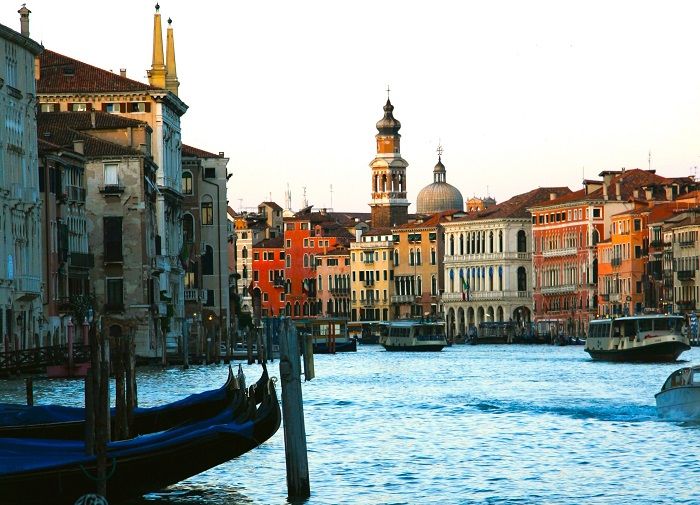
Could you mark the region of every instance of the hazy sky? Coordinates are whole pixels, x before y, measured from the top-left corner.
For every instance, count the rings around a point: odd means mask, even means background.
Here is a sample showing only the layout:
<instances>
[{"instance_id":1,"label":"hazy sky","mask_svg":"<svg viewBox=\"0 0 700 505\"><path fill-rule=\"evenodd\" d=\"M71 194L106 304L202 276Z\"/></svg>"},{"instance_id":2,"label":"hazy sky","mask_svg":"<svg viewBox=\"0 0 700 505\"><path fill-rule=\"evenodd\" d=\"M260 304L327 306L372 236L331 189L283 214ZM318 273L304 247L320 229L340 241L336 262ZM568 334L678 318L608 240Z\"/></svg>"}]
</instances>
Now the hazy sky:
<instances>
[{"instance_id":1,"label":"hazy sky","mask_svg":"<svg viewBox=\"0 0 700 505\"><path fill-rule=\"evenodd\" d=\"M352 2L288 0L216 1L161 0L162 19L173 18L181 98L191 107L183 118L183 142L230 157L229 201L234 209L250 207L270 198L283 205L287 182L292 192L292 209L300 208L305 185L309 204L341 210L369 211L370 162L375 154L375 124L381 117L389 83L395 116L402 124L402 154L409 164L407 180L412 212L418 191L431 182L438 142L443 143L448 182L459 188L465 197L489 194L500 201L538 186L563 185L579 190L583 176L593 177L604 169L647 168L651 150L651 167L666 176L691 175L700 162L700 2L602 1L573 2L356 0ZM35 0L29 2L31 37L53 50L115 72L125 67L130 78L147 82L145 71L151 66L153 1ZM19 3L2 0L0 22L19 31Z\"/></svg>"}]
</instances>

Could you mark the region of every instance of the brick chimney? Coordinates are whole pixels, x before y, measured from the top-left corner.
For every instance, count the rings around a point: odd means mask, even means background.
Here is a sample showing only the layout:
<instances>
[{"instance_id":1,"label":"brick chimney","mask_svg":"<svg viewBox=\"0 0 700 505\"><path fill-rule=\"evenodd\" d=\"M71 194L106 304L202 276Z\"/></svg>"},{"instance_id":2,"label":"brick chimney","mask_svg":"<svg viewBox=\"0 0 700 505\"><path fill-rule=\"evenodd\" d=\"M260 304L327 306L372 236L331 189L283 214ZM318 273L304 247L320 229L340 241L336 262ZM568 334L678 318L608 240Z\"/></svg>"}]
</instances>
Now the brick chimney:
<instances>
[{"instance_id":1,"label":"brick chimney","mask_svg":"<svg viewBox=\"0 0 700 505\"><path fill-rule=\"evenodd\" d=\"M21 29L20 34L28 38L30 34L29 29L29 15L31 12L26 6L26 4L22 4L22 6L18 12L20 15L20 23Z\"/></svg>"}]
</instances>

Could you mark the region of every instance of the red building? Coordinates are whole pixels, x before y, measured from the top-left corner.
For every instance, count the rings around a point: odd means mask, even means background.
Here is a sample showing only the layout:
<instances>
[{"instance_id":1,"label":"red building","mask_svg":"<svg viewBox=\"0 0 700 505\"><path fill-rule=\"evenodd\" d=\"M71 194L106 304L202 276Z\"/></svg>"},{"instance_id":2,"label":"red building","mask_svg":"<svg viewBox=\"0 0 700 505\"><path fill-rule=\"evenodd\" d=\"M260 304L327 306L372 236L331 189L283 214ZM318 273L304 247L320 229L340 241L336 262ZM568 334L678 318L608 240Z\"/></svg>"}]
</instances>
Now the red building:
<instances>
[{"instance_id":1,"label":"red building","mask_svg":"<svg viewBox=\"0 0 700 505\"><path fill-rule=\"evenodd\" d=\"M310 206L293 215L284 219L285 281L286 314L293 317L302 317L315 316L321 313L317 297L316 282L316 256L332 249L339 245L347 245L353 237L349 232L326 212L312 212Z\"/></svg>"},{"instance_id":2,"label":"red building","mask_svg":"<svg viewBox=\"0 0 700 505\"><path fill-rule=\"evenodd\" d=\"M283 237L275 237L266 239L253 246L253 259L252 264L253 274L252 295L254 308L259 303L261 317L279 315L283 313L285 305L284 279L285 267L285 254Z\"/></svg>"}]
</instances>

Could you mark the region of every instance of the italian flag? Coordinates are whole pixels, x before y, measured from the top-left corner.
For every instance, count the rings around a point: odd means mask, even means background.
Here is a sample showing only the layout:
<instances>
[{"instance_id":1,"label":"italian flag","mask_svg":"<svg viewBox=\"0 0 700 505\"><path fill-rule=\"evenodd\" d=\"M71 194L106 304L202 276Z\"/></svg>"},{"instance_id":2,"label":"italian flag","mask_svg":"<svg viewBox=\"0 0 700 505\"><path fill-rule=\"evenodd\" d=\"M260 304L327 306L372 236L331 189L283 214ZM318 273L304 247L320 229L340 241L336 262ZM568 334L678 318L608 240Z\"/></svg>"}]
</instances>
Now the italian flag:
<instances>
[{"instance_id":1,"label":"italian flag","mask_svg":"<svg viewBox=\"0 0 700 505\"><path fill-rule=\"evenodd\" d=\"M465 302L469 300L469 286L466 280L465 280L463 276L461 280L462 282L462 298Z\"/></svg>"}]
</instances>

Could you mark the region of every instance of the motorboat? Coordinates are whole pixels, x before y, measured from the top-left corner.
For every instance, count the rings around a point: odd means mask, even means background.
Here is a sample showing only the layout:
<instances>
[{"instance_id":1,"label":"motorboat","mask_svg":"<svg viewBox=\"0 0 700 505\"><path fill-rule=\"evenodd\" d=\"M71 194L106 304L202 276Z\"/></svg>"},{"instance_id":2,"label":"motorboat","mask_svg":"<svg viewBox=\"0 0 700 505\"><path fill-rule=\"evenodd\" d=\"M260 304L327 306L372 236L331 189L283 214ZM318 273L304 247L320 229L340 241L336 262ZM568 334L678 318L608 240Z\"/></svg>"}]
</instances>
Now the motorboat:
<instances>
[{"instance_id":1,"label":"motorboat","mask_svg":"<svg viewBox=\"0 0 700 505\"><path fill-rule=\"evenodd\" d=\"M689 421L695 421L700 420L700 366L686 367L676 370L667 378L659 392L655 395L657 410L659 417L672 420Z\"/></svg>"},{"instance_id":2,"label":"motorboat","mask_svg":"<svg viewBox=\"0 0 700 505\"><path fill-rule=\"evenodd\" d=\"M416 320L397 320L388 323L386 335L382 336L379 343L388 351L416 352L433 351L440 351L448 345L445 334L445 327L444 322L438 321Z\"/></svg>"},{"instance_id":3,"label":"motorboat","mask_svg":"<svg viewBox=\"0 0 700 505\"><path fill-rule=\"evenodd\" d=\"M684 329L685 320L682 316L668 315L640 315L614 318L591 320L584 350L595 360L623 362L669 362L676 361L681 353L690 349L690 343L687 333Z\"/></svg>"}]
</instances>

